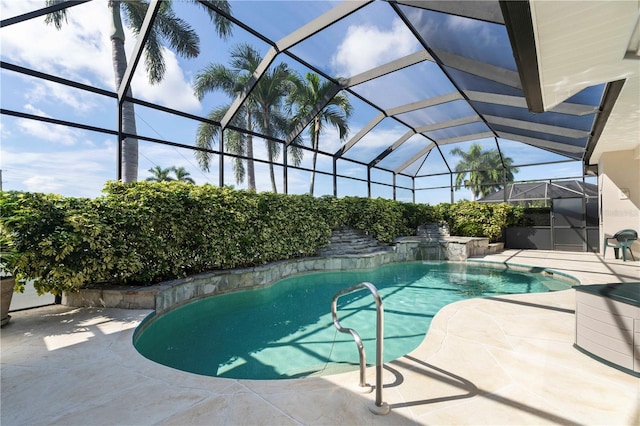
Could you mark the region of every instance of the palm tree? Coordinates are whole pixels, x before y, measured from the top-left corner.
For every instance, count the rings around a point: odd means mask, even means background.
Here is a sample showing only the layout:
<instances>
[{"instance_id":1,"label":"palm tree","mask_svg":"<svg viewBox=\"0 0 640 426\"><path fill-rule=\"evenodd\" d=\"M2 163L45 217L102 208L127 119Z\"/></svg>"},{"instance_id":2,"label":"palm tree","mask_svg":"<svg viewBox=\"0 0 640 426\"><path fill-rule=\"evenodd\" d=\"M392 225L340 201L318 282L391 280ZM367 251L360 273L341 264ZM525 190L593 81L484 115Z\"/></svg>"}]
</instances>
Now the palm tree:
<instances>
[{"instance_id":1,"label":"palm tree","mask_svg":"<svg viewBox=\"0 0 640 426\"><path fill-rule=\"evenodd\" d=\"M180 55L191 59L199 55L199 37L187 22L175 16L171 8L171 2L166 1L161 3L155 23L151 29L145 47L145 64L150 84L156 84L164 78L165 64L162 52L163 40ZM132 0L126 1L111 0L107 2L112 29L110 34L116 91L120 86L127 67L127 62L124 45L125 38L121 13L121 5L125 15L125 22L135 34L139 34L149 5L148 0ZM138 168L138 138L128 137L123 142L122 162L124 183L137 180ZM122 104L122 131L128 134L137 134L134 106L129 101ZM208 12L219 36L226 38L231 34L231 23L203 4L199 3ZM62 25L67 19L67 8L46 15L45 23L54 24L57 29L61 29ZM227 0L210 0L210 3L229 13L230 6ZM65 0L47 0L47 6L64 3ZM132 98L132 92L130 87L126 95Z\"/></svg>"},{"instance_id":2,"label":"palm tree","mask_svg":"<svg viewBox=\"0 0 640 426\"><path fill-rule=\"evenodd\" d=\"M292 72L285 63L281 63L273 67L263 74L250 96L252 102L256 103L258 118L258 126L262 133L268 136L276 137L285 135L286 130L290 128L282 113L283 109L283 102L286 97L294 88L294 78ZM270 140L266 140L267 146L269 165L271 183L272 183L272 192L277 193L273 163L280 153L280 144Z\"/></svg>"},{"instance_id":3,"label":"palm tree","mask_svg":"<svg viewBox=\"0 0 640 426\"><path fill-rule=\"evenodd\" d=\"M285 98L294 88L295 77L286 64L282 63L272 67L262 75L241 108L235 114L232 124L250 131L257 129L267 136L278 137L286 134L291 127L290 122L283 114L283 103ZM217 64L211 64L195 77L194 84L194 92L200 100L207 92L220 90L232 97L238 96L243 90L262 60L258 51L248 44L238 44L230 51L230 68ZM255 177L253 157L253 141L251 135L239 136L230 134L229 139L237 153L244 152L247 158L248 187L255 190ZM219 129L213 129L211 125L204 123L199 127L196 142L198 146L210 149L219 133ZM272 191L277 192L273 163L280 153L280 144L266 138L265 142L267 147ZM292 148L290 156L296 166L300 161L300 151ZM219 117L222 110L226 114L227 106L209 113L209 118ZM210 155L205 152L199 152L198 157L200 165L207 164L209 160L202 158ZM225 142L227 137L225 132Z\"/></svg>"},{"instance_id":4,"label":"palm tree","mask_svg":"<svg viewBox=\"0 0 640 426\"><path fill-rule=\"evenodd\" d=\"M240 94L251 77L253 70L242 68L246 62L260 63L259 53L245 45L240 45L232 48L230 53L231 61L231 69L219 64L210 64L197 74L193 84L195 96L201 100L206 93L220 90L232 98ZM238 155L244 155L248 158L247 163L246 175L248 179L248 189L255 191L256 187L254 162L253 157L253 134L243 134L233 131L226 131L225 136L225 143L228 151ZM199 125L196 137L196 145L202 148L211 149L220 135L220 127L204 122ZM251 131L254 129L255 106L248 99L233 118L231 125ZM236 157L233 165L237 184L244 180L245 174L244 164L241 159ZM203 171L209 171L211 156L208 152L196 151L196 157ZM229 104L212 110L208 115L208 119L219 122L225 115L229 108ZM243 61L238 58L249 56Z\"/></svg>"},{"instance_id":5,"label":"palm tree","mask_svg":"<svg viewBox=\"0 0 640 426\"><path fill-rule=\"evenodd\" d=\"M176 178L174 179L180 182L184 182L188 183L195 184L195 182L190 176L190 172L189 172L183 167L175 167L175 166L170 169L175 173Z\"/></svg>"},{"instance_id":6,"label":"palm tree","mask_svg":"<svg viewBox=\"0 0 640 426\"><path fill-rule=\"evenodd\" d=\"M247 170L245 170L244 161L241 157L234 157L233 167L236 183L242 183L248 173L248 189L255 191L255 177L253 157L253 143L251 134L246 134L231 130L226 130L224 143L227 151L240 156L247 156ZM196 136L196 146L210 150L220 136L220 127L204 122L199 125ZM208 172L211 164L211 153L204 151L196 151L195 155L201 169ZM245 126L242 119L251 120L250 113L245 111L245 105L239 111L231 122L234 126L251 130L251 126ZM229 104L213 109L207 116L208 119L217 122L221 121L229 109Z\"/></svg>"},{"instance_id":7,"label":"palm tree","mask_svg":"<svg viewBox=\"0 0 640 426\"><path fill-rule=\"evenodd\" d=\"M147 170L153 175L147 178L146 177L146 181L153 182L165 182L174 181L175 179L169 175L174 171L175 167L163 168L157 165L154 167Z\"/></svg>"},{"instance_id":8,"label":"palm tree","mask_svg":"<svg viewBox=\"0 0 640 426\"><path fill-rule=\"evenodd\" d=\"M315 116L309 128L309 135L313 151L312 170L309 193L313 195L320 134L324 131L326 123L338 129L340 141L344 141L347 137L349 132L348 120L353 110L348 97L342 93L338 93L319 114ZM298 80L295 91L288 98L289 103L295 105L297 111L293 120L295 124L308 117L309 113L321 102L326 98L328 93L334 89L334 84L327 80L321 82L318 74L308 72L303 79Z\"/></svg>"},{"instance_id":9,"label":"palm tree","mask_svg":"<svg viewBox=\"0 0 640 426\"><path fill-rule=\"evenodd\" d=\"M173 181L184 182L188 183L195 184L195 181L190 177L190 173L184 167L180 167L172 166L167 168L163 168L157 165L154 167L147 170L153 175L147 178L146 177L146 181L153 182L169 182ZM172 171L175 175L175 178L171 176Z\"/></svg>"},{"instance_id":10,"label":"palm tree","mask_svg":"<svg viewBox=\"0 0 640 426\"><path fill-rule=\"evenodd\" d=\"M518 172L517 167L512 167L513 159L509 157L505 157L501 159L500 153L495 149L483 150L481 145L474 142L466 153L459 148L452 149L450 153L462 158L455 168L457 174L456 178L455 189L458 190L463 186L471 190L473 200L475 201L478 196L483 197L503 188L503 184L507 182L513 182L514 178L514 174Z\"/></svg>"}]
</instances>

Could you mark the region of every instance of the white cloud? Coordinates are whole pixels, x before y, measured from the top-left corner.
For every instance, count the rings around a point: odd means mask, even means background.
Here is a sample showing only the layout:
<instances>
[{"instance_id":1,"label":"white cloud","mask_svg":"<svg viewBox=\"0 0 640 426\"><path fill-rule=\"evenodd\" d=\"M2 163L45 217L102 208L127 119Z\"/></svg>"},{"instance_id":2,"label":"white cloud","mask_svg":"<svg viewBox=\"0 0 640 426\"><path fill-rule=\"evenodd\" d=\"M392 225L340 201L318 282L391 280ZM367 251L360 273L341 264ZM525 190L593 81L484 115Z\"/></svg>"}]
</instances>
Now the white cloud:
<instances>
[{"instance_id":1,"label":"white cloud","mask_svg":"<svg viewBox=\"0 0 640 426\"><path fill-rule=\"evenodd\" d=\"M26 119L19 119L17 122L18 127L25 133L43 140L54 142L64 145L69 146L76 144L80 136L80 131L69 127L50 124L38 121Z\"/></svg>"},{"instance_id":2,"label":"white cloud","mask_svg":"<svg viewBox=\"0 0 640 426\"><path fill-rule=\"evenodd\" d=\"M345 38L338 48L332 59L332 64L336 70L336 74L347 77L355 75L366 70L383 64L391 60L405 56L419 49L419 45L415 38L399 19L394 19L392 26L389 30L384 30L375 26L361 25L354 25L349 27Z\"/></svg>"},{"instance_id":3,"label":"white cloud","mask_svg":"<svg viewBox=\"0 0 640 426\"><path fill-rule=\"evenodd\" d=\"M453 15L446 15L445 25L448 27L449 31L454 31L458 30L467 31L475 31L481 29L484 25L482 22L467 18Z\"/></svg>"},{"instance_id":4,"label":"white cloud","mask_svg":"<svg viewBox=\"0 0 640 426\"><path fill-rule=\"evenodd\" d=\"M8 138L12 136L12 132L6 128L6 127L1 120L0 123L0 139L3 139Z\"/></svg>"},{"instance_id":5,"label":"white cloud","mask_svg":"<svg viewBox=\"0 0 640 426\"><path fill-rule=\"evenodd\" d=\"M325 124L324 129L322 133L319 138L321 150L332 153L336 153L346 141L341 141L340 138L339 131L335 127ZM353 132L350 132L350 136L346 139L349 140L349 137L353 135Z\"/></svg>"},{"instance_id":6,"label":"white cloud","mask_svg":"<svg viewBox=\"0 0 640 426\"><path fill-rule=\"evenodd\" d=\"M463 17L452 15L447 16L445 24L448 29L445 31L455 31L464 32L475 38L479 38L484 43L488 45L494 45L498 39L490 32L486 23Z\"/></svg>"},{"instance_id":7,"label":"white cloud","mask_svg":"<svg viewBox=\"0 0 640 426\"><path fill-rule=\"evenodd\" d=\"M363 139L357 143L361 146L366 146L367 148L382 151L390 146L406 133L406 129L402 128L378 129L374 129L367 134Z\"/></svg>"},{"instance_id":8,"label":"white cloud","mask_svg":"<svg viewBox=\"0 0 640 426\"><path fill-rule=\"evenodd\" d=\"M2 56L4 60L75 81L115 91L110 40L110 27L106 1L92 2L69 8L67 14L68 22L64 23L61 30L57 30L53 25L45 25L43 16L17 24L12 25L2 30ZM132 84L134 95L145 100L174 108L193 112L200 109L200 104L193 95L190 83L185 76L175 54L165 49L166 74L163 82L155 86L150 85L147 79L143 59L139 63L140 71L135 73ZM26 90L28 98L34 101L51 98L84 113L93 106L79 91L51 83L41 83ZM4 16L13 16L43 7L43 1L10 1L2 0L1 5ZM127 28L125 48L129 58L135 45L135 36Z\"/></svg>"},{"instance_id":9,"label":"white cloud","mask_svg":"<svg viewBox=\"0 0 640 426\"><path fill-rule=\"evenodd\" d=\"M46 81L30 80L31 85L24 93L25 99L31 103L45 103L57 106L64 105L70 107L76 112L83 114L91 113L99 104L96 95L66 86Z\"/></svg>"},{"instance_id":10,"label":"white cloud","mask_svg":"<svg viewBox=\"0 0 640 426\"><path fill-rule=\"evenodd\" d=\"M483 22L477 21L474 19L464 18L459 16L451 15L447 17L445 25L449 28L447 31L457 31L466 33L466 37L473 37L478 44L483 44L487 46L495 46L498 41L495 35L491 33L490 26ZM470 48L470 46L461 46L464 48Z\"/></svg>"},{"instance_id":11,"label":"white cloud","mask_svg":"<svg viewBox=\"0 0 640 426\"><path fill-rule=\"evenodd\" d=\"M36 115L42 117L51 117L43 111L35 107L31 104L25 104L24 109L34 115Z\"/></svg>"},{"instance_id":12,"label":"white cloud","mask_svg":"<svg viewBox=\"0 0 640 426\"><path fill-rule=\"evenodd\" d=\"M71 151L67 150L61 150L45 153L11 149L3 144L2 150L3 178L6 189L36 192L51 192L69 196L94 197L99 196L106 181L115 178L115 144L109 140L96 143L97 147L77 148Z\"/></svg>"},{"instance_id":13,"label":"white cloud","mask_svg":"<svg viewBox=\"0 0 640 426\"><path fill-rule=\"evenodd\" d=\"M33 175L25 180L24 184L28 192L56 193L61 193L64 187L63 182L60 182L57 176L47 175Z\"/></svg>"},{"instance_id":14,"label":"white cloud","mask_svg":"<svg viewBox=\"0 0 640 426\"><path fill-rule=\"evenodd\" d=\"M139 66L139 71L135 73L132 82L132 88L134 96L152 102L174 109L190 112L198 112L200 109L200 102L194 95L190 82L186 80L184 73L178 62L176 55L170 50L163 48L166 69L164 78L158 85L152 85L148 82L146 71L142 73L144 66L141 59Z\"/></svg>"},{"instance_id":15,"label":"white cloud","mask_svg":"<svg viewBox=\"0 0 640 426\"><path fill-rule=\"evenodd\" d=\"M68 22L64 23L62 29L58 30L52 25L46 25L42 16L3 29L2 55L10 61L79 82L97 84L102 87L109 87L106 82L111 81L110 87L114 78L109 78L112 73L108 33L109 23L106 18L106 2L89 2L91 3L70 8L67 14ZM37 10L44 5L42 1L2 1L2 9L8 15L13 15L19 9Z\"/></svg>"}]
</instances>

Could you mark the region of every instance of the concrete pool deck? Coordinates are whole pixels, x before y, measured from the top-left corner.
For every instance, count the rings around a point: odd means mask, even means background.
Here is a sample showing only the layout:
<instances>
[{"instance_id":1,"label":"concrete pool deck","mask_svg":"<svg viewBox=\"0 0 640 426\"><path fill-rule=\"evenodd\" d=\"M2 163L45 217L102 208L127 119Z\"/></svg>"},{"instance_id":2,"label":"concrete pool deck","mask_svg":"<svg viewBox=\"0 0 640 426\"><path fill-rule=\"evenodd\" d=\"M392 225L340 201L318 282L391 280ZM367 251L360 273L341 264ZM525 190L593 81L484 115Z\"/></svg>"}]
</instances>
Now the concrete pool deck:
<instances>
[{"instance_id":1,"label":"concrete pool deck","mask_svg":"<svg viewBox=\"0 0 640 426\"><path fill-rule=\"evenodd\" d=\"M1 425L74 425L225 424L268 425L305 424L449 424L525 425L552 424L629 425L640 424L640 379L591 359L574 348L574 328L575 290L468 300L445 306L435 317L425 340L413 353L385 365L383 400L391 406L391 414L377 417L368 410L376 395L357 393L358 372L293 380L263 381L223 379L199 376L170 369L141 357L131 344L134 329L151 311L108 308L74 308L57 305L12 313L11 322L1 330ZM625 262L591 253L510 250L487 256L483 260L549 268L575 276L584 284L640 281L640 262ZM375 383L374 368L367 370L368 383Z\"/></svg>"}]
</instances>

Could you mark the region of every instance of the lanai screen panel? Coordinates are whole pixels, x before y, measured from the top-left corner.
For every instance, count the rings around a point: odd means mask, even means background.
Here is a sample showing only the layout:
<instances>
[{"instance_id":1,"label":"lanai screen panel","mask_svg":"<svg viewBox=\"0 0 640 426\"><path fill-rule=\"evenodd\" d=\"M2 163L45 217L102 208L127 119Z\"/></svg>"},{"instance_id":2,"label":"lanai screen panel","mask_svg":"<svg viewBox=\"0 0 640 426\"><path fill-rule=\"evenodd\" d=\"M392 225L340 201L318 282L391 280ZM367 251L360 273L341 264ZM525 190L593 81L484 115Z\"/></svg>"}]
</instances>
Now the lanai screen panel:
<instances>
[{"instance_id":1,"label":"lanai screen panel","mask_svg":"<svg viewBox=\"0 0 640 426\"><path fill-rule=\"evenodd\" d=\"M231 1L232 15L249 27L260 33L270 40L277 41L292 33L338 5L341 1L319 1L305 2L303 7L297 1Z\"/></svg>"},{"instance_id":2,"label":"lanai screen panel","mask_svg":"<svg viewBox=\"0 0 640 426\"><path fill-rule=\"evenodd\" d=\"M366 179L366 168L376 168L410 177L453 173L458 158L449 154L454 147L468 149L474 142L514 159L513 164L552 163L571 159L578 165L584 158L599 112L605 85L590 87L554 107L551 111L535 114L529 113L499 1L456 2L402 0L345 2L230 1L231 37L220 39L202 5L215 9L215 2L172 2L175 15L192 26L200 40L200 55L183 59L171 51L165 52L171 79L156 86L147 84L144 59L133 69L131 86L140 128L138 135L148 143L178 143L187 147L196 145L198 129L204 122L219 127L219 135L208 148L215 163L220 152L224 153L223 174L227 183L235 161L246 161L246 151L232 148L234 131L253 138L256 159L264 171L267 160L278 164L276 182L280 189L286 186L284 153L297 135L305 148L302 166L310 169L309 123L303 123L296 129L277 129L244 119L247 106L258 100L260 86L281 63L299 74L317 73L323 81L335 85L335 92L347 95L354 106L348 139L340 141L334 131L320 137L321 172L332 171L334 159L340 172L357 169L357 179ZM108 135L118 131L114 83L108 55L96 60L96 52L108 52L109 40L92 30L104 23L85 19L96 14L98 1L68 7L69 20L60 31L44 23L44 15L16 23L7 21L36 7L32 2L13 7L3 18L2 80L3 114L37 120L40 116L105 128ZM194 92L193 82L210 65L233 66L233 50L245 44L256 49L258 66L254 72L245 70L246 83L235 90L211 90L199 97ZM10 91L11 83L23 78L33 79L34 92L57 94L60 103L79 98L92 108L90 118L78 116L78 105L68 104L73 113L53 108L34 96L31 103ZM81 63L43 52L38 40L56 38L67 51L94 50ZM130 66L136 36L128 31L127 53ZM89 95L76 95L85 88L71 88L74 81L90 87ZM188 165L194 176L200 176L193 157ZM163 162L150 159L143 167ZM23 131L10 120L11 130ZM106 58L106 66L94 66ZM157 118L173 114L181 118ZM275 147L270 157L266 146ZM99 118L110 117L108 125ZM151 112L155 105L163 112ZM149 29L158 29L158 20Z\"/></svg>"},{"instance_id":3,"label":"lanai screen panel","mask_svg":"<svg viewBox=\"0 0 640 426\"><path fill-rule=\"evenodd\" d=\"M557 107L555 112L532 114L527 109L505 27L500 24L445 14L429 10L420 10L421 6L429 9L429 2L420 2L420 7L400 6L399 8L419 34L425 45L443 69L487 127L477 126L477 133L488 129L493 135L517 141L549 152L558 153L566 157L578 159L582 158L596 115L596 110L588 107L599 104L603 90L602 86L588 89ZM438 136L449 135L456 141L452 128L425 134L438 142ZM466 134L473 136L475 124L461 124L469 130L459 129L460 136ZM553 161L547 157L540 161ZM407 2L415 6L418 2Z\"/></svg>"},{"instance_id":4,"label":"lanai screen panel","mask_svg":"<svg viewBox=\"0 0 640 426\"><path fill-rule=\"evenodd\" d=\"M480 121L480 117L466 101L462 99L450 100L452 96L446 96L447 101L408 112L395 115L397 118L413 127L423 131L429 131L429 129L422 129L422 127L427 127L435 129L448 127L449 123L457 121L466 120L469 122ZM439 99L431 99L436 103Z\"/></svg>"},{"instance_id":5,"label":"lanai screen panel","mask_svg":"<svg viewBox=\"0 0 640 426\"><path fill-rule=\"evenodd\" d=\"M411 137L395 150L393 151L379 162L378 165L389 170L396 170L405 163L419 151L430 142L421 135L418 134Z\"/></svg>"},{"instance_id":6,"label":"lanai screen panel","mask_svg":"<svg viewBox=\"0 0 640 426\"><path fill-rule=\"evenodd\" d=\"M421 50L421 46L410 31L394 13L387 2L378 1L367 4L296 44L287 50L292 55L309 64L320 72L335 78L349 78L405 56ZM358 2L348 2L344 4L351 4L357 7ZM302 9L299 2L293 2Z\"/></svg>"}]
</instances>

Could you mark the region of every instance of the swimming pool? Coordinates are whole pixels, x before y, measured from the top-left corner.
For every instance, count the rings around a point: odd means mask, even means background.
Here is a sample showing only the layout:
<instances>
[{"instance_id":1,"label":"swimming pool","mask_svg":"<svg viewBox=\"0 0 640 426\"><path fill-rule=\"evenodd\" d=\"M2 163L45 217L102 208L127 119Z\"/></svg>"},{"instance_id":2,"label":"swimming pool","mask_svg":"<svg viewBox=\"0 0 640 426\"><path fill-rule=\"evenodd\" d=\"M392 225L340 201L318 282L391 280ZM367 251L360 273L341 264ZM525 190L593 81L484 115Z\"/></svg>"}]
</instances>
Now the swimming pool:
<instances>
[{"instance_id":1,"label":"swimming pool","mask_svg":"<svg viewBox=\"0 0 640 426\"><path fill-rule=\"evenodd\" d=\"M286 278L266 288L218 295L188 303L157 317L153 316L141 324L134 336L134 345L142 355L158 363L188 372L218 377L253 379L279 379L328 374L358 369L358 352L352 336L338 333L333 324L330 309L333 295L338 291L364 281L373 282L382 297L384 310L384 362L392 360L409 353L421 343L436 312L445 305L468 298L520 293L545 292L554 289L570 288L570 284L543 275L491 268L463 263L429 263L411 262L383 266L374 270L312 273ZM375 303L369 292L364 290L341 297L338 302L338 315L343 326L353 328L361 335L369 364L375 363Z\"/></svg>"}]
</instances>

